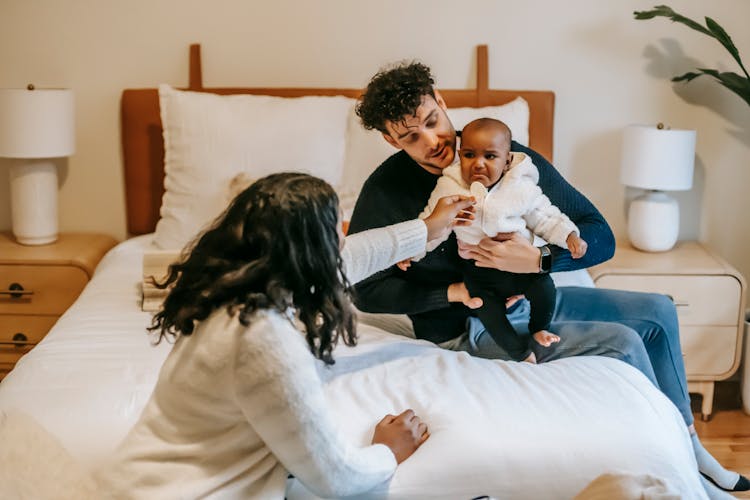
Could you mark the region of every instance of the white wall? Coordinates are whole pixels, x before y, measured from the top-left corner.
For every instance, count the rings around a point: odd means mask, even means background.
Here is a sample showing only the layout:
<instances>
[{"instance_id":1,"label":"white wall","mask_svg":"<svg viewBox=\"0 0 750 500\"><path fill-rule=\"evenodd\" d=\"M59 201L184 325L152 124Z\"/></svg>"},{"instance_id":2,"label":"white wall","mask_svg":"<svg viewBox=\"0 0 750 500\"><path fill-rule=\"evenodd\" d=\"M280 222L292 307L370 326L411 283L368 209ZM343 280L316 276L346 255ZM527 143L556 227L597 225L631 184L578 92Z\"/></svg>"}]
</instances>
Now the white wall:
<instances>
[{"instance_id":1,"label":"white wall","mask_svg":"<svg viewBox=\"0 0 750 500\"><path fill-rule=\"evenodd\" d=\"M187 85L189 43L201 42L206 86L312 86L363 87L379 66L399 59L418 58L431 65L441 88L462 88L474 84L476 44L489 44L490 84L493 88L550 89L557 93L555 165L602 210L619 236L625 235L626 191L618 182L620 135L624 124L666 122L677 128L692 128L698 131L696 183L692 191L679 194L684 222L680 237L702 239L750 278L750 195L750 107L733 94L705 78L687 85L670 83L669 78L697 65L738 71L735 63L717 43L698 33L664 19L634 21L631 13L660 3L652 1L546 0L383 0L367 2L356 0L275 1L223 0L209 2L201 0L0 0L0 87L41 86L73 87L77 97L77 151L61 173L60 225L62 230L100 231L125 238L124 200L119 140L119 95L123 88L152 87L161 82ZM711 16L726 28L750 65L750 3L746 0L669 0L672 7L689 17ZM0 228L10 228L6 160L0 160Z\"/></svg>"}]
</instances>

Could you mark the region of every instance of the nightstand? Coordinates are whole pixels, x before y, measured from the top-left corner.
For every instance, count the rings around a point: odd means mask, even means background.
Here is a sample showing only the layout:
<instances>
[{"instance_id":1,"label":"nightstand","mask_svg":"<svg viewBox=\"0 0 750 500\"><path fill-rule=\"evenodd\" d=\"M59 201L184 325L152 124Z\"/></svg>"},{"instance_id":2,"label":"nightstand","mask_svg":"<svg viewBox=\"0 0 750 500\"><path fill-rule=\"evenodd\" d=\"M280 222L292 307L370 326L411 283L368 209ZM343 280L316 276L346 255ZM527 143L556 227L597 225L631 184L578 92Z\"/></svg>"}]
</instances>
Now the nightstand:
<instances>
[{"instance_id":1,"label":"nightstand","mask_svg":"<svg viewBox=\"0 0 750 500\"><path fill-rule=\"evenodd\" d=\"M56 242L41 246L26 246L18 244L9 233L0 233L0 380L11 370L19 358L40 342L60 316L75 300L91 277L96 266L107 251L116 244L116 240L106 235L92 234L61 234Z\"/></svg>"},{"instance_id":2,"label":"nightstand","mask_svg":"<svg viewBox=\"0 0 750 500\"><path fill-rule=\"evenodd\" d=\"M618 244L614 258L603 264L593 267L589 271L597 287L667 294L674 302L677 310L680 330L680 338L687 374L689 392L702 394L702 419L707 420L712 413L714 382L728 378L736 371L740 363L743 331L746 283L741 274L725 261L697 242L680 242L670 251L658 253L643 252L635 249L630 244Z\"/></svg>"}]
</instances>

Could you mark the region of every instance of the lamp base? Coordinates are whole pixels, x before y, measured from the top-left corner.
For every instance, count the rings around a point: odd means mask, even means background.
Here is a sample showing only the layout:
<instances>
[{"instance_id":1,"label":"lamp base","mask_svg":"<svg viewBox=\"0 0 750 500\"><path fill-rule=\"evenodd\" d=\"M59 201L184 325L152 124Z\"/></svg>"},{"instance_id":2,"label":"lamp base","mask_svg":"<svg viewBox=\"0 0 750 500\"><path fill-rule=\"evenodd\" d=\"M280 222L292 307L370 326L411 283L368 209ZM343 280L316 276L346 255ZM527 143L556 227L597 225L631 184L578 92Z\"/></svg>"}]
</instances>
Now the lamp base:
<instances>
[{"instance_id":1,"label":"lamp base","mask_svg":"<svg viewBox=\"0 0 750 500\"><path fill-rule=\"evenodd\" d=\"M634 247L644 251L655 252L667 251L673 247L677 240L679 228L679 206L675 199L660 191L649 191L631 201L628 218L628 231L630 242Z\"/></svg>"},{"instance_id":2,"label":"lamp base","mask_svg":"<svg viewBox=\"0 0 750 500\"><path fill-rule=\"evenodd\" d=\"M51 160L26 159L14 161L10 169L10 187L12 232L19 243L26 245L41 245L51 243L57 240L58 234L58 222L57 215L58 191L57 170L55 164Z\"/></svg>"}]
</instances>

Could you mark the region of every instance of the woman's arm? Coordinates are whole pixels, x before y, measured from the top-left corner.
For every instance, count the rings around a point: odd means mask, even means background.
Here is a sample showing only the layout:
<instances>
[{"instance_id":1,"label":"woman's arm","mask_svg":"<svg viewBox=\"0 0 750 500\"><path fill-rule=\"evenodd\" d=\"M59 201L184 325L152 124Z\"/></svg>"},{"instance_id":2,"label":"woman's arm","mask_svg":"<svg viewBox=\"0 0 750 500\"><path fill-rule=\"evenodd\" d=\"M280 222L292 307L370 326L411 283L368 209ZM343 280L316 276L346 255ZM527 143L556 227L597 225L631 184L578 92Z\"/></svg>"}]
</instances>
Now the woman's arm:
<instances>
[{"instance_id":1,"label":"woman's arm","mask_svg":"<svg viewBox=\"0 0 750 500\"><path fill-rule=\"evenodd\" d=\"M455 225L469 224L474 215L471 215L473 200L465 196L455 195L440 198L429 215L422 220L412 220L347 236L342 253L345 271L350 282L356 283L403 260L425 251L426 242L441 238L450 232ZM456 218L460 215L461 219Z\"/></svg>"},{"instance_id":2,"label":"woman's arm","mask_svg":"<svg viewBox=\"0 0 750 500\"><path fill-rule=\"evenodd\" d=\"M239 406L252 427L284 467L316 494L326 497L341 497L362 493L389 479L397 465L393 452L383 444L357 447L344 440L327 405L314 359L302 334L295 329L287 318L276 312L258 313L250 328L245 329L235 360L235 392Z\"/></svg>"}]
</instances>

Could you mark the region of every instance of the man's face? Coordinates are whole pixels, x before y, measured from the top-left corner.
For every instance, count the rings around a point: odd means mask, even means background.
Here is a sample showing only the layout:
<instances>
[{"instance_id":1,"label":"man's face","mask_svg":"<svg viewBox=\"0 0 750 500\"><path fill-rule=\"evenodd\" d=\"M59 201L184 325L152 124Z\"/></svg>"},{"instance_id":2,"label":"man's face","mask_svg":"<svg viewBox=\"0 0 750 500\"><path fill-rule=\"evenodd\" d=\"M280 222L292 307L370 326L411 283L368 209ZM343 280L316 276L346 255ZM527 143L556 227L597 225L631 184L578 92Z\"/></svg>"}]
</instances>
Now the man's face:
<instances>
[{"instance_id":1,"label":"man's face","mask_svg":"<svg viewBox=\"0 0 750 500\"><path fill-rule=\"evenodd\" d=\"M398 149L402 149L421 166L430 173L437 174L452 163L455 155L456 133L446 113L446 105L439 93L435 90L435 98L428 95L423 96L421 103L414 115L406 116L401 120L396 122L388 121L385 126L389 133L383 135L386 141Z\"/></svg>"}]
</instances>

